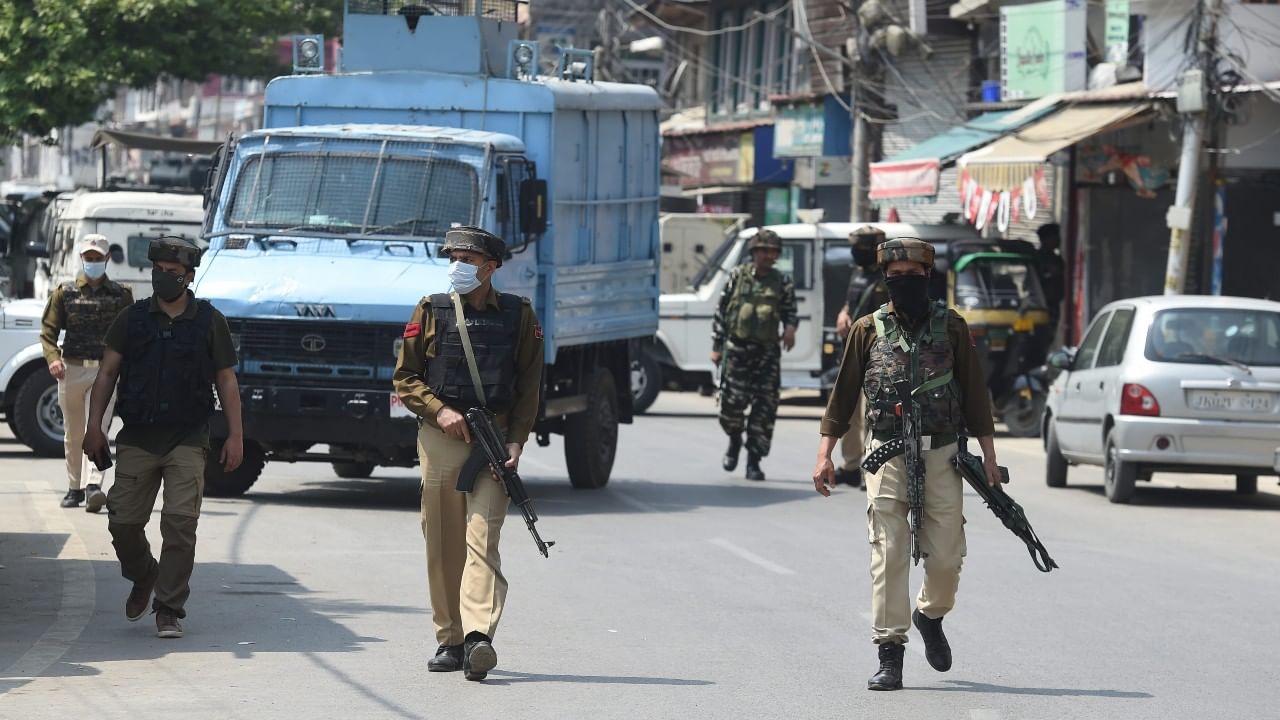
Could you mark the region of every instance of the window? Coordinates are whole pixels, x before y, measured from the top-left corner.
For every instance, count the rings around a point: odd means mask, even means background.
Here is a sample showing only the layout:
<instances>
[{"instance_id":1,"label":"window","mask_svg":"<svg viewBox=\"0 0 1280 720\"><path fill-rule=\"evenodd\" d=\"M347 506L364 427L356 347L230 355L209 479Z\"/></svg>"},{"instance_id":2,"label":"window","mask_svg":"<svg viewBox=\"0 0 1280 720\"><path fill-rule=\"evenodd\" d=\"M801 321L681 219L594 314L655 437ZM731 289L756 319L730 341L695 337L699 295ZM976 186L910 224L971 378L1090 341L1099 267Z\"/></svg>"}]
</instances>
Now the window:
<instances>
[{"instance_id":1,"label":"window","mask_svg":"<svg viewBox=\"0 0 1280 720\"><path fill-rule=\"evenodd\" d=\"M787 9L741 30L715 35L711 42L709 72L709 106L712 115L750 114L769 110L769 96L791 93L797 86L808 57L795 52L791 32L791 12ZM720 11L715 20L715 29L739 26L752 22L757 13L765 14L778 11L780 4L776 2Z\"/></svg>"},{"instance_id":2,"label":"window","mask_svg":"<svg viewBox=\"0 0 1280 720\"><path fill-rule=\"evenodd\" d=\"M1134 308L1120 308L1115 311L1100 346L1095 367L1108 367L1118 365L1123 359L1124 351L1128 341L1134 318Z\"/></svg>"},{"instance_id":3,"label":"window","mask_svg":"<svg viewBox=\"0 0 1280 720\"><path fill-rule=\"evenodd\" d=\"M1144 357L1152 361L1196 364L1220 364L1241 363L1251 366L1280 366L1280 313L1262 310L1222 308L1181 308L1162 311L1156 314L1149 329Z\"/></svg>"},{"instance_id":4,"label":"window","mask_svg":"<svg viewBox=\"0 0 1280 720\"><path fill-rule=\"evenodd\" d=\"M1093 368L1093 362L1098 350L1104 330L1110 317L1110 312L1096 318L1090 327L1072 365L1072 371L1078 371Z\"/></svg>"},{"instance_id":5,"label":"window","mask_svg":"<svg viewBox=\"0 0 1280 720\"><path fill-rule=\"evenodd\" d=\"M808 256L810 248L808 244L792 243L784 243L782 252L775 266L782 273L791 277L797 291L812 288L812 280L810 276L810 265Z\"/></svg>"}]
</instances>

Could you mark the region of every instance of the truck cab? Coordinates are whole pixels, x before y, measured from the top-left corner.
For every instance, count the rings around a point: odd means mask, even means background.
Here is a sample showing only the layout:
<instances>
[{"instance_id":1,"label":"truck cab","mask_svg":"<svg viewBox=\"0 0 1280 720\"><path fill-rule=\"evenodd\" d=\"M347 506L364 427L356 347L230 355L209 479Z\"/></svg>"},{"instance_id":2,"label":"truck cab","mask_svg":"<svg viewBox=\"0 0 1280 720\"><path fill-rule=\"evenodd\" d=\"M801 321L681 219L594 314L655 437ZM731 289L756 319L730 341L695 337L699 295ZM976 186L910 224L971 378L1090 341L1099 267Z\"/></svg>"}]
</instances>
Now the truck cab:
<instances>
[{"instance_id":1,"label":"truck cab","mask_svg":"<svg viewBox=\"0 0 1280 720\"><path fill-rule=\"evenodd\" d=\"M589 53L566 50L555 77L544 77L536 44L516 40L516 2L488 1L481 14L427 13L404 3L347 3L340 72L277 77L267 87L264 129L240 138L224 152L209 192L205 236L211 243L196 278L196 292L226 314L237 345L246 441L244 465L232 474L211 463L206 470L206 494L236 495L247 491L268 460L329 462L342 477L366 477L377 467L415 464L417 423L390 386L404 325L420 298L450 289L440 249L446 230L457 224L479 225L504 238L510 252L494 281L499 290L530 298L543 328L546 368L542 412L535 431L542 446L561 433L572 485L591 489L608 483L620 424L631 422L630 363L636 344L657 330L658 265L659 99L648 87L593 81ZM225 437L225 423L215 417L213 438Z\"/></svg>"}]
</instances>

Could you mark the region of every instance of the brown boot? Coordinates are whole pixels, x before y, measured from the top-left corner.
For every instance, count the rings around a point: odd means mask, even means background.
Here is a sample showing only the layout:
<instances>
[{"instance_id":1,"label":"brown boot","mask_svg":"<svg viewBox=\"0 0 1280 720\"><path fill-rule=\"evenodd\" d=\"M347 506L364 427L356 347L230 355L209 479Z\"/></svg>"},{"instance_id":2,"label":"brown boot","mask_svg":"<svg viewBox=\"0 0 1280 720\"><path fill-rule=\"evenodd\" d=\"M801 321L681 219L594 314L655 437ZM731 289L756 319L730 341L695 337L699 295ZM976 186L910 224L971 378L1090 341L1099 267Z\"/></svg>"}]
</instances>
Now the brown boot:
<instances>
[{"instance_id":1,"label":"brown boot","mask_svg":"<svg viewBox=\"0 0 1280 720\"><path fill-rule=\"evenodd\" d=\"M132 622L139 620L149 609L153 589L158 577L158 566L143 581L135 582L127 599L125 609L127 619Z\"/></svg>"},{"instance_id":2,"label":"brown boot","mask_svg":"<svg viewBox=\"0 0 1280 720\"><path fill-rule=\"evenodd\" d=\"M161 606L156 612L157 637L162 638L179 638L183 637L183 630L180 624L177 614L165 607Z\"/></svg>"}]
</instances>

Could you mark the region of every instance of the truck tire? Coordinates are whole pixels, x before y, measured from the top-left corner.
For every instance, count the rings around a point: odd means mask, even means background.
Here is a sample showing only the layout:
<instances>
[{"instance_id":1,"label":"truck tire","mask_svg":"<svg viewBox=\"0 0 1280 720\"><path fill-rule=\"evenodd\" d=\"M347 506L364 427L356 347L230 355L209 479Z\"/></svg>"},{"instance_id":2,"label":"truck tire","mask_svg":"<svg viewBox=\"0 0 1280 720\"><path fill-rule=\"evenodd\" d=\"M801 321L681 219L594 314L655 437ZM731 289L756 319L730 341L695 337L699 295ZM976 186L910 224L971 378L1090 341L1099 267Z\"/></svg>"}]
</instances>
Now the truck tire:
<instances>
[{"instance_id":1,"label":"truck tire","mask_svg":"<svg viewBox=\"0 0 1280 720\"><path fill-rule=\"evenodd\" d=\"M375 463L361 462L331 462L333 471L338 477L346 479L365 479L370 477L376 467Z\"/></svg>"},{"instance_id":2,"label":"truck tire","mask_svg":"<svg viewBox=\"0 0 1280 720\"><path fill-rule=\"evenodd\" d=\"M57 381L48 373L37 369L25 378L17 392L12 412L11 424L16 428L15 435L38 456L49 458L62 457L64 453L64 430L62 413L58 400Z\"/></svg>"},{"instance_id":3,"label":"truck tire","mask_svg":"<svg viewBox=\"0 0 1280 720\"><path fill-rule=\"evenodd\" d=\"M615 457L618 433L618 403L613 375L607 369L596 369L588 385L587 411L568 416L565 423L565 456L571 485L578 489L599 489L607 484Z\"/></svg>"},{"instance_id":4,"label":"truck tire","mask_svg":"<svg viewBox=\"0 0 1280 720\"><path fill-rule=\"evenodd\" d=\"M15 439L21 444L26 445L26 442L21 435L21 431L16 420L16 416L13 410L11 408L7 414L6 421L11 432Z\"/></svg>"},{"instance_id":5,"label":"truck tire","mask_svg":"<svg viewBox=\"0 0 1280 720\"><path fill-rule=\"evenodd\" d=\"M266 462L265 453L260 445L252 440L246 439L243 443L244 456L241 465L229 473L224 470L219 460L223 441L215 441L206 459L204 497L238 497L243 495L256 481L265 467Z\"/></svg>"},{"instance_id":6,"label":"truck tire","mask_svg":"<svg viewBox=\"0 0 1280 720\"><path fill-rule=\"evenodd\" d=\"M1139 469L1135 463L1122 461L1118 455L1118 451L1113 440L1109 435L1106 442L1104 473L1104 492L1109 501L1117 504L1130 502L1135 492L1135 487Z\"/></svg>"},{"instance_id":7,"label":"truck tire","mask_svg":"<svg viewBox=\"0 0 1280 720\"><path fill-rule=\"evenodd\" d=\"M1067 483L1068 463L1061 453L1056 431L1056 423L1051 417L1047 423L1046 458L1046 486L1057 488L1065 487Z\"/></svg>"},{"instance_id":8,"label":"truck tire","mask_svg":"<svg viewBox=\"0 0 1280 720\"><path fill-rule=\"evenodd\" d=\"M662 388L661 367L648 351L641 350L631 364L631 390L633 397L633 412L639 414L644 412L653 404Z\"/></svg>"}]
</instances>

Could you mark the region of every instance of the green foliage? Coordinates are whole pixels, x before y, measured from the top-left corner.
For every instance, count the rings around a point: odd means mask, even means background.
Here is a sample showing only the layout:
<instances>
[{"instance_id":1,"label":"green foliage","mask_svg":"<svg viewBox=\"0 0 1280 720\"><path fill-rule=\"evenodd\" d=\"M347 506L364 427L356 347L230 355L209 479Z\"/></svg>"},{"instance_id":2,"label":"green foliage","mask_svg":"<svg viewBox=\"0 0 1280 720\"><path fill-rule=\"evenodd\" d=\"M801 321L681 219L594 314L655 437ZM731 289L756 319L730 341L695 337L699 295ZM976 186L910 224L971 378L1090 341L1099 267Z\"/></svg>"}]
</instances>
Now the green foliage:
<instances>
[{"instance_id":1,"label":"green foliage","mask_svg":"<svg viewBox=\"0 0 1280 720\"><path fill-rule=\"evenodd\" d=\"M0 3L0 143L10 143L23 133L46 138L53 129L89 122L100 104L113 96L119 86L143 87L162 75L199 82L211 74L265 78L281 71L275 52L276 38L291 32L314 31L336 36L341 20L342 0L5 0Z\"/></svg>"}]
</instances>

